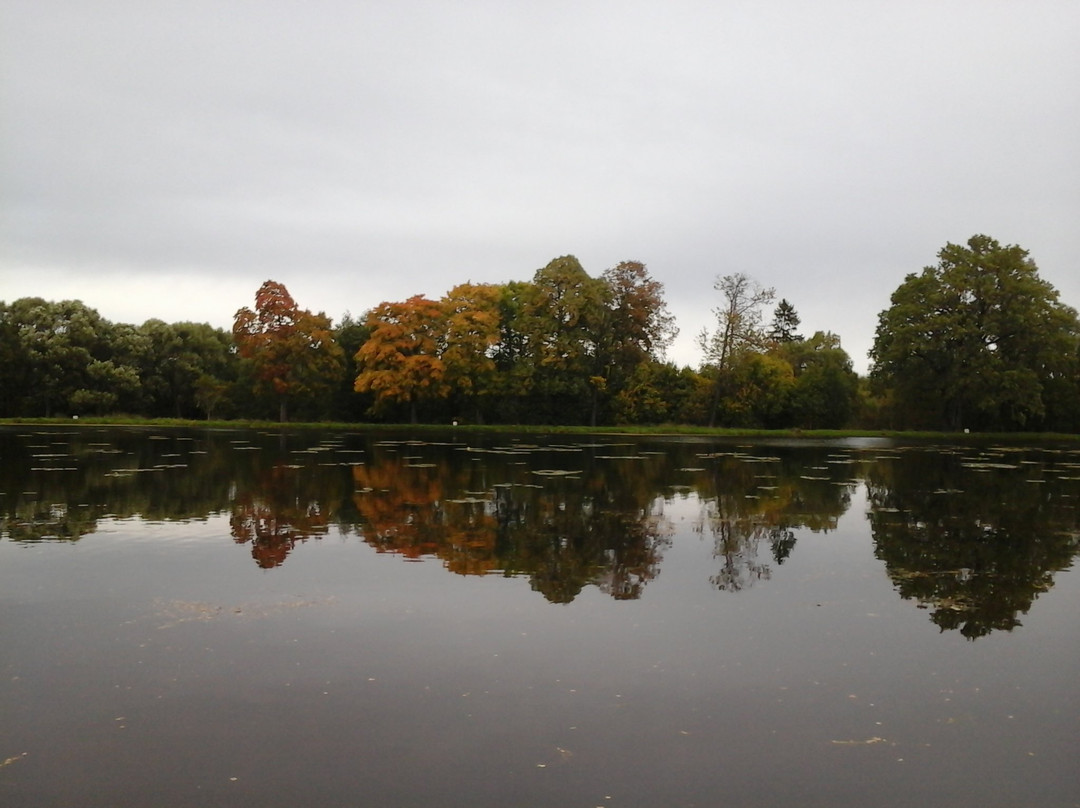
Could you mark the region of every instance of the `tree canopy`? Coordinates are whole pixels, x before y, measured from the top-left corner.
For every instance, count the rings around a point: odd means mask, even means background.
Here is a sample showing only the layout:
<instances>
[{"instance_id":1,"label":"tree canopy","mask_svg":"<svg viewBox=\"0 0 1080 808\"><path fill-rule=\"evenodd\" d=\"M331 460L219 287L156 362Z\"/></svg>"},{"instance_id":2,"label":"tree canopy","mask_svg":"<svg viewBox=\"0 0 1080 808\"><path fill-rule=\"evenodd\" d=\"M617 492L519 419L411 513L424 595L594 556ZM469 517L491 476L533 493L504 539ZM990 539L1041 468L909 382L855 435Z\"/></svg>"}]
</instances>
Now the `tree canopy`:
<instances>
[{"instance_id":1,"label":"tree canopy","mask_svg":"<svg viewBox=\"0 0 1080 808\"><path fill-rule=\"evenodd\" d=\"M891 297L891 306L880 314L871 356L873 363L871 374L878 388L891 398L896 425L957 429L998 430L1053 427L1061 428L1066 395L1075 400L1080 327L1075 310L1061 303L1057 291L1040 276L1027 251L1015 245L1003 246L989 236L975 235L965 245L947 244L938 254L938 263L908 275Z\"/></svg>"},{"instance_id":2,"label":"tree canopy","mask_svg":"<svg viewBox=\"0 0 1080 808\"><path fill-rule=\"evenodd\" d=\"M329 393L344 364L343 352L333 338L331 319L321 312L317 314L299 308L283 284L268 280L258 290L255 297L255 310L240 308L234 317L233 334L241 357L253 363L255 391L277 397L281 422L287 420L288 402Z\"/></svg>"},{"instance_id":3,"label":"tree canopy","mask_svg":"<svg viewBox=\"0 0 1080 808\"><path fill-rule=\"evenodd\" d=\"M1080 325L1075 311L1061 302L1023 249L976 235L964 245L946 244L935 265L906 277L878 319L871 379L859 379L838 335L824 328L798 333L803 321L793 304L743 272L715 277L714 327L700 333L701 365L678 367L664 356L677 330L662 288L642 262L627 259L593 277L573 254L556 257L526 279L497 283L456 283L438 300L419 293L403 301L383 301L355 318L346 311L336 327L328 316L300 308L283 284L268 279L256 292L254 309L238 309L231 332L204 324L149 320L140 326L110 322L80 301L50 302L36 297L0 303L0 417L112 414L185 417L300 418L307 420L517 424L682 424L748 428L931 428L935 429L1080 431Z\"/></svg>"}]
</instances>

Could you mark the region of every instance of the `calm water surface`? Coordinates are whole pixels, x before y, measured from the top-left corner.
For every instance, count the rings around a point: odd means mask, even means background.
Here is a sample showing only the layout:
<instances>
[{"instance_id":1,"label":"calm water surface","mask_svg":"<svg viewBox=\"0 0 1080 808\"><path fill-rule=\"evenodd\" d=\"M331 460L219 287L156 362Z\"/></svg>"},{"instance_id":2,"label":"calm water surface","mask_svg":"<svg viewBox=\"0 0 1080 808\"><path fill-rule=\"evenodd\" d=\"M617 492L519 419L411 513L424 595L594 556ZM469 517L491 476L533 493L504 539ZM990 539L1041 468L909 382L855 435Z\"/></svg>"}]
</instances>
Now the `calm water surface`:
<instances>
[{"instance_id":1,"label":"calm water surface","mask_svg":"<svg viewBox=\"0 0 1080 808\"><path fill-rule=\"evenodd\" d=\"M0 429L0 806L611 806L1079 806L1080 797L1080 580L1073 567L1080 545L1080 447L899 445L882 441L750 444L699 439L454 436L420 441L361 434L83 429Z\"/></svg>"}]
</instances>

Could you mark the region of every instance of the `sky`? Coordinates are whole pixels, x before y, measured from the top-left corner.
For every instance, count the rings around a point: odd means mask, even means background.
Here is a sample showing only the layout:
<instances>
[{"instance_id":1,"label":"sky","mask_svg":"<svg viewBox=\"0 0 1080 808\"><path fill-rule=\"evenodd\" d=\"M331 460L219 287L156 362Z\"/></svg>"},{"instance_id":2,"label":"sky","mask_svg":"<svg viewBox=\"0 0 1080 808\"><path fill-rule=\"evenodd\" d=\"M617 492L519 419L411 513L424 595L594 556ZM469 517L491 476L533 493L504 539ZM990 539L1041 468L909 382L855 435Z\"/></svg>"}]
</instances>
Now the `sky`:
<instances>
[{"instance_id":1,"label":"sky","mask_svg":"<svg viewBox=\"0 0 1080 808\"><path fill-rule=\"evenodd\" d=\"M865 373L878 316L906 275L934 263L941 247L981 234L1024 247L1067 304L1080 308L1080 7L1071 0L887 2L598 1L234 0L0 0L0 298L79 299L116 323L199 321L226 328L266 279L283 283L301 307L339 318L420 293L437 299L458 283L525 281L555 257L574 254L593 277L624 260L641 260L663 289L681 332L667 357L696 368L702 359L695 336L715 323L716 278L741 271L794 305L806 336L823 329L839 335L857 370Z\"/></svg>"}]
</instances>

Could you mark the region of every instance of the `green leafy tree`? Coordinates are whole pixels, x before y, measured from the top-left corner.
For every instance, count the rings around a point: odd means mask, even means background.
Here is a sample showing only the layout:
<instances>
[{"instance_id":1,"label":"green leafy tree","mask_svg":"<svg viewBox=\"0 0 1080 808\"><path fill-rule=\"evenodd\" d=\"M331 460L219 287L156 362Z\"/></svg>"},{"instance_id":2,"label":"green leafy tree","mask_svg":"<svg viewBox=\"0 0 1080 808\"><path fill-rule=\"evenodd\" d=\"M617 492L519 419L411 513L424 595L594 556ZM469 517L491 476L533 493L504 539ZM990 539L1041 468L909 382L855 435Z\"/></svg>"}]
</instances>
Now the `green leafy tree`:
<instances>
[{"instance_id":1,"label":"green leafy tree","mask_svg":"<svg viewBox=\"0 0 1080 808\"><path fill-rule=\"evenodd\" d=\"M358 394L355 389L355 380L357 375L356 356L360 348L370 337L370 329L364 320L355 318L347 310L339 320L334 332L335 340L343 350L345 367L343 377L334 395L334 419L344 421L356 421L363 420L364 416L369 413L374 401L372 396Z\"/></svg>"},{"instance_id":2,"label":"green leafy tree","mask_svg":"<svg viewBox=\"0 0 1080 808\"><path fill-rule=\"evenodd\" d=\"M1027 251L1015 245L1003 246L985 235L976 235L964 245L947 244L938 254L938 263L906 278L880 316L871 355L873 362L871 373L879 388L890 392L904 425L927 425L954 429L1019 429L1045 425L1049 394L1077 375L1076 360L1080 328L1076 312L1060 302L1058 292L1042 278Z\"/></svg>"},{"instance_id":3,"label":"green leafy tree","mask_svg":"<svg viewBox=\"0 0 1080 808\"><path fill-rule=\"evenodd\" d=\"M50 302L40 298L22 298L13 302L9 311L11 321L18 330L23 356L28 362L32 384L23 404L27 414L51 416L59 412L74 413L99 410L114 404L119 395L118 391L107 389L110 382L118 379L109 372L123 363L112 362L109 340L111 324L95 310L76 300ZM92 374L89 368L95 363L110 362L110 366L95 365ZM131 380L126 373L122 379L125 384Z\"/></svg>"},{"instance_id":4,"label":"green leafy tree","mask_svg":"<svg viewBox=\"0 0 1080 808\"><path fill-rule=\"evenodd\" d=\"M204 412L207 420L211 420L222 408L228 402L233 386L230 382L208 375L201 375L195 382L193 386L193 403Z\"/></svg>"},{"instance_id":5,"label":"green leafy tree","mask_svg":"<svg viewBox=\"0 0 1080 808\"><path fill-rule=\"evenodd\" d=\"M26 400L30 395L33 382L30 353L20 338L19 324L15 320L11 307L0 300L0 417L11 417L23 414Z\"/></svg>"},{"instance_id":6,"label":"green leafy tree","mask_svg":"<svg viewBox=\"0 0 1080 808\"><path fill-rule=\"evenodd\" d=\"M255 295L255 310L244 308L238 310L234 318L233 334L241 357L251 361L254 373L254 389L256 394L277 400L280 421L288 421L288 402L310 403L325 397L334 389L344 369L343 352L334 340L331 320L323 313L314 314L298 307L283 284L267 280Z\"/></svg>"},{"instance_id":7,"label":"green leafy tree","mask_svg":"<svg viewBox=\"0 0 1080 808\"><path fill-rule=\"evenodd\" d=\"M538 398L535 407L543 421L582 423L590 417L605 383L599 358L599 347L608 298L606 285L602 281L589 277L575 256L565 256L555 259L534 275L532 293L525 302L522 319L526 345L533 372L533 389Z\"/></svg>"},{"instance_id":8,"label":"green leafy tree","mask_svg":"<svg viewBox=\"0 0 1080 808\"><path fill-rule=\"evenodd\" d=\"M236 375L232 336L228 332L205 323L184 322L169 324L157 319L150 319L137 329L146 345L140 370L144 397L144 408L147 414L159 417L191 418L209 411L200 402L206 403L211 400L198 395L199 381L205 377L218 380L227 387ZM213 409L219 409L222 399L214 399Z\"/></svg>"},{"instance_id":9,"label":"green leafy tree","mask_svg":"<svg viewBox=\"0 0 1080 808\"><path fill-rule=\"evenodd\" d=\"M839 337L831 333L818 331L810 339L785 343L776 352L792 365L794 380L790 393L791 424L807 428L840 428L848 425L854 416L858 400L859 379L852 367L851 359L841 346Z\"/></svg>"},{"instance_id":10,"label":"green leafy tree","mask_svg":"<svg viewBox=\"0 0 1080 808\"><path fill-rule=\"evenodd\" d=\"M490 415L500 421L521 423L533 420L528 404L532 397L536 372L536 365L527 313L534 308L534 299L539 293L531 282L512 281L499 286L497 299L498 325L497 339L489 351L495 367L495 377L491 399L495 406Z\"/></svg>"}]
</instances>

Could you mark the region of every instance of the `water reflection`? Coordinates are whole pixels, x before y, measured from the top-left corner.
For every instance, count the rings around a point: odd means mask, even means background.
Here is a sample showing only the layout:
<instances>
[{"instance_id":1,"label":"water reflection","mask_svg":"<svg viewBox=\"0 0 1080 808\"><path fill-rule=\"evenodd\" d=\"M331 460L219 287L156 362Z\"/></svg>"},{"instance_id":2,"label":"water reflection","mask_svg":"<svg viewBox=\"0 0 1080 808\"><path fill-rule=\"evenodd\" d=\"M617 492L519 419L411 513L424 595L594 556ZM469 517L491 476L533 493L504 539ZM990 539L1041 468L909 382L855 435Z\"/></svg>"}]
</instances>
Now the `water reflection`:
<instances>
[{"instance_id":1,"label":"water reflection","mask_svg":"<svg viewBox=\"0 0 1080 808\"><path fill-rule=\"evenodd\" d=\"M377 447L376 462L353 468L358 533L380 552L393 552L412 558L431 556L441 559L450 571L465 574L501 573L528 577L533 588L552 602L568 603L590 584L618 599L637 598L645 584L656 575L670 533L655 486L624 479L618 464L605 463L606 457L587 456L584 447L513 446L484 449L468 446L422 447L443 450L440 463L424 461L432 454L403 454L395 460L388 457L396 448L386 442ZM554 456L561 468L537 467L537 460L549 465ZM411 444L400 447L402 452L419 452L421 447Z\"/></svg>"},{"instance_id":2,"label":"water reflection","mask_svg":"<svg viewBox=\"0 0 1080 808\"><path fill-rule=\"evenodd\" d=\"M867 481L871 510L869 516L877 557L883 560L900 596L917 600L941 629L958 630L971 640L997 630L1013 630L1038 596L1052 586L1054 573L1070 566L1078 545L1077 483L1080 479L1076 453L1000 448L977 451L957 449L940 452L911 452L883 459L869 468Z\"/></svg>"},{"instance_id":3,"label":"water reflection","mask_svg":"<svg viewBox=\"0 0 1080 808\"><path fill-rule=\"evenodd\" d=\"M695 469L702 477L694 489L702 503L701 519L695 529L712 535L720 568L709 580L721 591L737 592L772 576L770 563L762 559L760 544L766 543L773 563L781 565L792 552L797 540L797 531L827 532L835 528L840 517L850 506L851 494L857 482L852 476L855 458L847 454L823 455L812 450L809 454L787 447L774 447L773 452L730 451L699 453L696 459L706 466Z\"/></svg>"},{"instance_id":4,"label":"water reflection","mask_svg":"<svg viewBox=\"0 0 1080 808\"><path fill-rule=\"evenodd\" d=\"M2 534L10 542L76 541L94 532L101 520L137 517L151 521L185 521L227 514L232 541L249 547L255 564L264 569L280 567L301 544L333 533L362 540L376 551L413 559L438 559L452 574L520 576L552 603L569 603L591 586L619 600L640 598L659 573L675 532L667 507L677 501L697 505L693 530L713 544L714 568L702 573L717 590L737 593L771 578L807 534L834 531L860 485L867 489L869 528L876 552L901 597L917 601L937 626L974 638L999 630L1011 630L1077 553L1080 454L1077 450L951 447L884 450L841 443L740 446L704 440L646 439L600 443L475 438L475 442L390 440L359 434L197 432L97 429L31 431L0 429Z\"/></svg>"}]
</instances>

